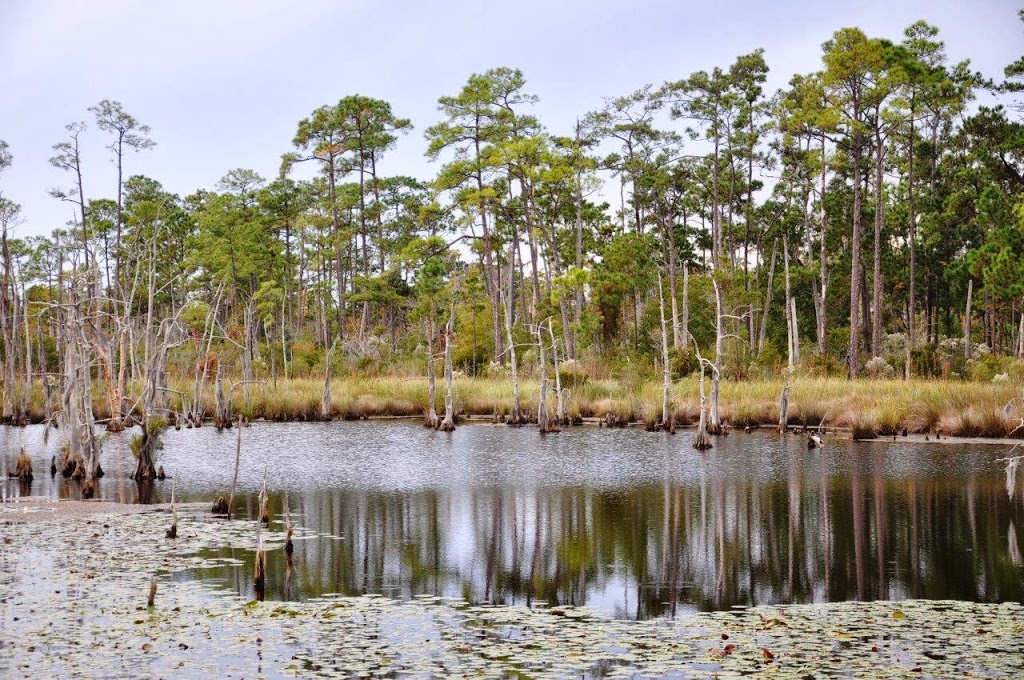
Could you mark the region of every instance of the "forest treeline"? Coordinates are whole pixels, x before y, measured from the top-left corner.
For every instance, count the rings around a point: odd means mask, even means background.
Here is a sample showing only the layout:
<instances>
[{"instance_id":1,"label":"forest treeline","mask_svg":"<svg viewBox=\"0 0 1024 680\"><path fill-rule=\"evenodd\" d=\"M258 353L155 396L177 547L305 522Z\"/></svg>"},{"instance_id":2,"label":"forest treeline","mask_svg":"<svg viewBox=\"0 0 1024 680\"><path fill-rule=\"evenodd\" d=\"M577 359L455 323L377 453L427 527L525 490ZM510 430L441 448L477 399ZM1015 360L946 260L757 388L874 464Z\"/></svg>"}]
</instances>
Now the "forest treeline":
<instances>
[{"instance_id":1,"label":"forest treeline","mask_svg":"<svg viewBox=\"0 0 1024 680\"><path fill-rule=\"evenodd\" d=\"M52 196L75 206L76 220L48 236L13 237L21 212L13 197L0 196L4 418L17 421L32 390L65 394L71 383L106 395L112 418L168 398L167 374L196 377L195 392L178 390L180 401L198 408L201 384L222 373L230 392L261 380L337 373L424 373L445 350L456 372L499 375L555 360L608 376L619 370L677 377L704 365L712 381L711 426L715 428L718 379L798 372L855 376L1003 378L1024 353L1024 56L994 80L947 56L937 28L917 21L896 41L843 27L823 44L820 62L776 93L764 91L769 68L760 49L728 65L606 99L601 109L581 113L573 130L548 130L533 111L537 100L520 70L503 67L472 75L460 91L440 96L436 120L411 122L387 102L355 94L316 109L298 123L276 179L242 168L228 171L216 186L179 197L143 173L146 150L155 144L151 130L116 101L104 100L88 110L93 123L70 123L49 160L67 180ZM402 138L419 135L436 174L420 178L388 174L389 153ZM85 135L103 135L110 158L86 158L81 151ZM98 186L89 180L92 168L113 159L117 184ZM9 145L0 141L0 170L14 161Z\"/></svg>"}]
</instances>

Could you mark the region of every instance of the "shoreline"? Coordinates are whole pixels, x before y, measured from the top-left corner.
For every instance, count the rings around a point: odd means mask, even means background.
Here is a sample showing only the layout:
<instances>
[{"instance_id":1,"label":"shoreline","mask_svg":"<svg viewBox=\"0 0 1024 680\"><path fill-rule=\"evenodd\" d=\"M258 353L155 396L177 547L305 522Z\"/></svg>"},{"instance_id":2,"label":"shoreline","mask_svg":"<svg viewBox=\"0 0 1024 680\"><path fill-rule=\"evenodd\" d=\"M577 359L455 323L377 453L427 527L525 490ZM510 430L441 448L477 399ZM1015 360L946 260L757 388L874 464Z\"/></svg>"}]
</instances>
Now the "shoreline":
<instances>
[{"instance_id":1,"label":"shoreline","mask_svg":"<svg viewBox=\"0 0 1024 680\"><path fill-rule=\"evenodd\" d=\"M1024 381L990 383L934 380L853 380L801 376L790 381L788 423L791 429L824 427L826 431L851 432L854 438L868 440L906 433L991 439L1024 437ZM322 414L323 380L314 379L264 380L252 386L248 403L238 391L232 395L232 417L275 422L381 419L424 419L429 406L427 378L418 376L348 377L332 379L330 413ZM572 423L618 427L652 426L661 419L663 387L656 381L590 379L583 375L562 377L566 416ZM723 424L734 432L746 428L777 429L779 421L779 397L785 383L779 379L736 381L722 380L720 407ZM511 410L513 398L511 381L505 379L458 376L453 384L456 415L466 421L500 422ZM699 418L699 389L697 379L691 376L674 382L671 397L672 416L676 429L695 426ZM540 383L528 377L521 381L521 407L528 420L536 421ZM187 380L173 379L169 408L172 415L183 411L180 394L193 390ZM37 384L26 415L31 423L45 423L42 393ZM205 424L211 422L215 409L213 384L206 384L201 398ZM109 405L99 392L92 401L96 420L102 424L109 416ZM444 385L438 383L435 410L443 412ZM554 417L556 397L548 394L549 416Z\"/></svg>"}]
</instances>

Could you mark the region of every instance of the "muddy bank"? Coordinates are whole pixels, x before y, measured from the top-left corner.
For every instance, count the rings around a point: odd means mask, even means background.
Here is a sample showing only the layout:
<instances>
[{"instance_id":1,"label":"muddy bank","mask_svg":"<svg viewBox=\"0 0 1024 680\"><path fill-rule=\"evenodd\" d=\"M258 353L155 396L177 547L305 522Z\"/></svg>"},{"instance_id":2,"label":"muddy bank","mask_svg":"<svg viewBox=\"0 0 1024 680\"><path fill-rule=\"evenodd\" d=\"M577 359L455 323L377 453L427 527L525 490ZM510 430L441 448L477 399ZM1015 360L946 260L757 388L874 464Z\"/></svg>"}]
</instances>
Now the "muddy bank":
<instances>
[{"instance_id":1,"label":"muddy bank","mask_svg":"<svg viewBox=\"0 0 1024 680\"><path fill-rule=\"evenodd\" d=\"M211 567L227 558L198 558L200 549L215 547L254 548L255 522L217 520L201 509L180 510L178 539L165 538L169 515L161 509L138 510L87 503L64 510L31 503L50 521L12 522L7 511L0 515L0 675L50 677L340 676L351 677L398 673L443 677L558 677L736 673L804 676L829 670L864 676L1018 675L1024 667L1024 609L1021 605L915 601L810 605L746 609L641 622L601 619L588 610L569 607L504 607L426 596L404 601L381 597L322 597L303 602L254 602L200 581L182 579L186 571ZM281 551L283 532L273 524L267 548ZM152 576L159 585L153 608L145 605ZM296 541L310 536L299 526ZM109 511L92 514L93 505Z\"/></svg>"}]
</instances>

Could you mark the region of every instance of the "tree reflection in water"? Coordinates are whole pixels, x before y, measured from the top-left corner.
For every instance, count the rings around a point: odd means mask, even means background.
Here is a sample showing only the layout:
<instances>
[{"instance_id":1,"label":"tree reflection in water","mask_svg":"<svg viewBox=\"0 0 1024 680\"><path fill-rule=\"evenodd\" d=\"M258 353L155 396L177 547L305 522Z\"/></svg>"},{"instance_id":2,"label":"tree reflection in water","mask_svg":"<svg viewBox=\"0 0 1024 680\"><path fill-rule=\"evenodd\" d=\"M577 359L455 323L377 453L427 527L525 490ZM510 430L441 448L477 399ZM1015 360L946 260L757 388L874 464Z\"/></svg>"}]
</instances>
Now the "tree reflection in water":
<instances>
[{"instance_id":1,"label":"tree reflection in water","mask_svg":"<svg viewBox=\"0 0 1024 680\"><path fill-rule=\"evenodd\" d=\"M289 493L293 524L319 532L318 538L295 540L294 569L287 575L283 550L268 553L267 599L300 599L326 593L453 596L476 602L587 605L613 617L644 618L741 605L907 597L989 601L1024 600L1019 528L1024 526L1024 500L1006 494L1002 447L830 441L822 451L808 451L802 437L738 433L720 440L705 454L692 450L691 435L575 428L543 439L532 429L474 426L443 435L414 424L374 423L258 424L244 431L240 513L256 516L255 494L267 469L273 518L281 518L285 488ZM180 501L210 501L231 486L234 443L211 428L169 433L160 462L176 479ZM102 497L127 502L169 500L171 480L140 490L127 476L133 466L126 439L112 435L104 446ZM42 445L41 429L0 427L0 448L32 452L36 471L46 470L56 445ZM221 553L244 563L192 575L220 581L251 598L252 553L238 549ZM30 487L3 479L0 496L43 495L74 499L75 483L38 474ZM271 531L284 531L284 521L274 520Z\"/></svg>"},{"instance_id":2,"label":"tree reflection in water","mask_svg":"<svg viewBox=\"0 0 1024 680\"><path fill-rule=\"evenodd\" d=\"M403 598L426 594L505 604L589 605L617 617L644 618L752 604L914 598L990 601L1020 600L1024 593L1019 555L1006 540L1024 520L1020 502L1009 502L998 475L959 479L943 476L908 477L887 475L884 454L855 448L850 454L848 475L830 475L824 462L791 461L785 479L762 480L703 475L692 485L667 479L661 484L618 489L550 488L427 490L408 493L369 491L315 491L293 500L293 522L322 531L321 538L296 542L290 598L329 593L378 593ZM272 553L268 597L285 598L284 555ZM251 566L215 573L246 593Z\"/></svg>"}]
</instances>

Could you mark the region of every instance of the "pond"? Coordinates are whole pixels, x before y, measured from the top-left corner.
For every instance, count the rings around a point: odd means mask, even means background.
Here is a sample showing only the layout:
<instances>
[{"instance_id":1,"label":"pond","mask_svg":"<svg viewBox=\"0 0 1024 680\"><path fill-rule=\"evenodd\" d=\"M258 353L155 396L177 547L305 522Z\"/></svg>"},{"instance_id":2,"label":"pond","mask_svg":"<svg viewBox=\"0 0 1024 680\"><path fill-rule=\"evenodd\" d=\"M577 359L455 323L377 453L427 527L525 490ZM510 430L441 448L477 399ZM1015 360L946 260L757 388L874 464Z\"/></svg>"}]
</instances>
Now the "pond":
<instances>
[{"instance_id":1,"label":"pond","mask_svg":"<svg viewBox=\"0 0 1024 680\"><path fill-rule=\"evenodd\" d=\"M613 618L646 619L751 605L910 598L1000 602L1024 600L1024 560L1021 555L1024 502L1007 497L1003 464L1006 446L829 440L823 450L807 450L804 436L733 432L703 454L691 448L692 432L676 435L583 427L541 437L535 429L469 424L450 434L432 432L409 420L287 424L257 423L243 430L238 506L252 516L264 477L271 492L272 531L282 531L286 496L292 524L306 529L295 545L295 572L286 580L282 550L268 553L267 599L304 600L331 594L377 593L402 600L424 594L463 598L474 603L576 605ZM209 501L231 489L237 431L206 427L168 432L158 461L171 477L143 491L147 501L169 501L173 477L178 501ZM0 429L0 450L10 457L23 445L33 458L36 477L31 486L4 478L0 492L6 499L27 494L74 498L77 485L49 475L49 458L57 452L59 434L34 427ZM125 502L137 502L140 489L126 477L134 465L127 445L131 432L106 437L100 496ZM252 551L226 548L208 555L237 561L186 575L252 597Z\"/></svg>"}]
</instances>

